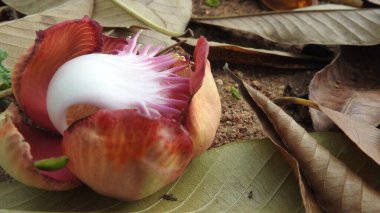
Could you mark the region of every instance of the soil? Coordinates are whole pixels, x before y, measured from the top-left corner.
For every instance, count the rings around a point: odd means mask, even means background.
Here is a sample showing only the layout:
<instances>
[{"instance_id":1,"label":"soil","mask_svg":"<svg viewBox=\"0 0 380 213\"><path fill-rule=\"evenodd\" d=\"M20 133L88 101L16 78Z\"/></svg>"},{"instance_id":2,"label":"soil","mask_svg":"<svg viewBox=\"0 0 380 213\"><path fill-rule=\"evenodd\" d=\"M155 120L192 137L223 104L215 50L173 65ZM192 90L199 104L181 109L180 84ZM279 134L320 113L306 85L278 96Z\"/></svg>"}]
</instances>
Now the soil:
<instances>
[{"instance_id":1,"label":"soil","mask_svg":"<svg viewBox=\"0 0 380 213\"><path fill-rule=\"evenodd\" d=\"M219 0L220 4L219 6L215 7L211 7L206 4L206 0L193 0L193 17L209 17L222 16L241 15L257 13L257 12L261 12L265 10L263 6L255 0Z\"/></svg>"},{"instance_id":2,"label":"soil","mask_svg":"<svg viewBox=\"0 0 380 213\"><path fill-rule=\"evenodd\" d=\"M265 136L262 131L260 124L254 112L244 100L235 98L230 91L231 86L238 88L237 84L224 73L220 64L214 64L211 62L213 69L213 73L221 99L222 107L222 115L220 125L219 125L213 147L215 147L238 140L247 140L264 138ZM262 67L230 65L230 67L241 79L249 84L253 87L261 92L272 100L281 97L291 95L301 97L307 95L308 89L308 85L315 72L313 71L275 70L271 68L264 68ZM300 107L288 106L287 110L291 115L307 129L311 129L311 124L307 109Z\"/></svg>"},{"instance_id":3,"label":"soil","mask_svg":"<svg viewBox=\"0 0 380 213\"><path fill-rule=\"evenodd\" d=\"M212 147L217 147L238 140L245 140L258 139L266 137L254 112L243 99L237 100L230 91L231 86L238 88L237 84L225 74L222 68L223 64L217 63L211 61L212 69L216 84L220 95L222 106L222 115L220 124ZM229 66L241 79L273 100L280 97L289 96L307 97L309 83L316 71L314 70L302 70L302 71L278 69L268 67L246 66L237 64ZM229 32L225 29L214 29L206 28L199 24L193 22L189 25L196 35L202 34L209 40L257 48L274 49L293 52L299 52L303 47L282 45L266 41L261 38L240 32ZM216 16L242 15L262 12L266 9L253 0L220 0L220 5L217 7L208 7L205 0L193 0L193 17L198 18ZM308 130L312 130L310 118L307 108L295 106L287 106L286 111L291 115Z\"/></svg>"}]
</instances>

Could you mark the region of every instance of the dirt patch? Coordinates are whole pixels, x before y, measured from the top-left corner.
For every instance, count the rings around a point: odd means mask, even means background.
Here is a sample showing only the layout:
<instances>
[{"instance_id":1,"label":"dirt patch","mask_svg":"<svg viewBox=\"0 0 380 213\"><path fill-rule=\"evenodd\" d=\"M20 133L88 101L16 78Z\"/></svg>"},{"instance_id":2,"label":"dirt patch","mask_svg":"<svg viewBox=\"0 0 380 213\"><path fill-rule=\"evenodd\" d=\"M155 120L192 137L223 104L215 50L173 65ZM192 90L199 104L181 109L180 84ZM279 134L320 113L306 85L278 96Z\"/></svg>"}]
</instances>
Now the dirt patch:
<instances>
[{"instance_id":1,"label":"dirt patch","mask_svg":"<svg viewBox=\"0 0 380 213\"><path fill-rule=\"evenodd\" d=\"M257 2L259 1L249 0L220 0L220 5L217 7L211 7L206 4L206 0L193 0L193 16L196 17L213 17L217 16L236 15L251 14L261 12L263 11L263 7Z\"/></svg>"},{"instance_id":2,"label":"dirt patch","mask_svg":"<svg viewBox=\"0 0 380 213\"><path fill-rule=\"evenodd\" d=\"M222 69L223 64L215 63L211 60L213 74L216 82L221 99L222 105L222 113L221 122L219 127L212 147L217 147L238 140L260 139L266 137L261 130L261 126L255 114L243 99L238 100L231 94L230 89L231 86L237 87L236 83L225 74ZM266 67L248 66L244 66L235 64L229 67L244 81L260 91L272 100L284 96L302 96L307 97L309 83L316 71L308 70L284 70ZM198 23L193 22L188 26L192 28L196 36L203 35L209 40L256 48L272 49L300 53L303 47L294 45L292 46L274 43L248 33L233 31L222 28L211 29L210 26L204 26ZM223 16L251 14L264 12L265 8L256 1L250 0L220 0L220 6L216 7L210 7L206 5L205 0L193 0L193 17L204 17ZM297 122L301 123L306 129L311 130L311 124L308 109L296 106L286 106L287 112L293 116Z\"/></svg>"},{"instance_id":3,"label":"dirt patch","mask_svg":"<svg viewBox=\"0 0 380 213\"><path fill-rule=\"evenodd\" d=\"M222 65L218 64L213 64L212 61L213 73L221 99L222 105L222 114L221 121L213 146L215 147L238 140L243 140L264 138L265 136L261 130L261 126L254 112L243 99L238 100L231 94L230 90L231 86L237 87L237 84L222 71ZM244 81L267 96L271 99L277 98L291 94L295 96L304 96L308 91L308 84L316 71L275 70L271 68L267 68L250 66L244 66L230 65L231 69ZM308 111L301 107L289 106L287 111L294 116L305 128L310 129L311 125L308 118Z\"/></svg>"}]
</instances>

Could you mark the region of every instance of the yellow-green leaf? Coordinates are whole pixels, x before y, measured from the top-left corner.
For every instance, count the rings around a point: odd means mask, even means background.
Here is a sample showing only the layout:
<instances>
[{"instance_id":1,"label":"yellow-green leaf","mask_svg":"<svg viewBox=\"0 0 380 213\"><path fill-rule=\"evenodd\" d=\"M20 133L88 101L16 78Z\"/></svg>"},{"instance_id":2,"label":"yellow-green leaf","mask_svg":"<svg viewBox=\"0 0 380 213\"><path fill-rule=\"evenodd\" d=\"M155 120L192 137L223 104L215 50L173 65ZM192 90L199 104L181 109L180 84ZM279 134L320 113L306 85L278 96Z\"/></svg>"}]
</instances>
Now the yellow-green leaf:
<instances>
[{"instance_id":1,"label":"yellow-green leaf","mask_svg":"<svg viewBox=\"0 0 380 213\"><path fill-rule=\"evenodd\" d=\"M278 150L268 139L264 140L258 140L232 143L219 148L211 149L194 160L189 166L185 174L181 177L176 182L144 200L132 202L123 202L101 196L84 187L65 192L49 192L28 187L15 182L0 182L0 209L7 210L42 211L103 211L134 212L138 211L147 212L163 212L167 211L178 212L200 211L209 212L219 212L225 210L229 212L304 212L297 181L286 161ZM379 186L380 171L376 165L351 144L343 134L335 133L317 133L312 135L317 138L319 142L342 160L353 170L363 176L374 187ZM165 195L176 197L176 201L161 198Z\"/></svg>"}]
</instances>

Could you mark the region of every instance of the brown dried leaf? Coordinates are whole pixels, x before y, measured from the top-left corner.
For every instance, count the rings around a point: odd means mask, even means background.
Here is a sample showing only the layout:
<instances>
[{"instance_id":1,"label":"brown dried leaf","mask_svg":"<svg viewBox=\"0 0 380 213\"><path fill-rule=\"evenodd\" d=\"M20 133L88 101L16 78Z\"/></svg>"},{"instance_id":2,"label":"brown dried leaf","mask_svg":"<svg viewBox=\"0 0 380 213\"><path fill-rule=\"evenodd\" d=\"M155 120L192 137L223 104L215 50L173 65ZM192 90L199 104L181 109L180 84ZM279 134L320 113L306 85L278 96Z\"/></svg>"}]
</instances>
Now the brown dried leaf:
<instances>
[{"instance_id":1,"label":"brown dried leaf","mask_svg":"<svg viewBox=\"0 0 380 213\"><path fill-rule=\"evenodd\" d=\"M248 48L229 44L214 42L209 42L210 49L208 58L212 61L232 63L256 65L272 67L278 68L293 69L313 69L324 65L328 59L323 58L319 58L301 54L297 54L288 52L260 49ZM186 38L187 42L184 44L184 48L187 49L191 52L194 48L196 43L196 39Z\"/></svg>"},{"instance_id":2,"label":"brown dried leaf","mask_svg":"<svg viewBox=\"0 0 380 213\"><path fill-rule=\"evenodd\" d=\"M235 76L234 78L239 84L242 94L255 111L263 125L263 129L274 142L288 151L298 162L299 168L318 199L319 204L326 210L330 212L341 212L345 211L362 212L373 212L380 211L380 193L366 183L357 175L349 169L346 165L336 158L327 150L320 145L299 125L279 107L258 91L243 82Z\"/></svg>"},{"instance_id":3,"label":"brown dried leaf","mask_svg":"<svg viewBox=\"0 0 380 213\"><path fill-rule=\"evenodd\" d=\"M319 131L324 131L333 129L337 126L364 152L378 164L380 165L380 130L375 127L380 124L380 60L378 56L380 52L380 45L375 46L361 47L346 46L340 51L336 49L336 58L327 66L314 76L309 87L309 98L319 104L319 108L321 111L311 108L310 113L312 117L314 128Z\"/></svg>"},{"instance_id":4,"label":"brown dried leaf","mask_svg":"<svg viewBox=\"0 0 380 213\"><path fill-rule=\"evenodd\" d=\"M380 53L380 45L367 47L357 47L349 46L341 47L341 51L337 50L335 59L327 66L316 74L312 80L309 87L309 99L314 101L321 105L348 115L354 119L375 126L380 125L380 58L378 57ZM318 131L324 131L333 129L335 125L328 117L318 110L311 109L310 112L312 117L314 128Z\"/></svg>"},{"instance_id":5,"label":"brown dried leaf","mask_svg":"<svg viewBox=\"0 0 380 213\"><path fill-rule=\"evenodd\" d=\"M371 158L380 166L380 130L375 127L362 122L357 121L348 116L344 114L330 109L319 105L319 109L339 127L359 148Z\"/></svg>"},{"instance_id":6,"label":"brown dried leaf","mask_svg":"<svg viewBox=\"0 0 380 213\"><path fill-rule=\"evenodd\" d=\"M363 3L363 0L327 0L327 2L329 2L337 4L342 4L351 6L356 7L362 7Z\"/></svg>"},{"instance_id":7,"label":"brown dried leaf","mask_svg":"<svg viewBox=\"0 0 380 213\"><path fill-rule=\"evenodd\" d=\"M0 22L15 20L15 19L19 18L19 15L15 9L8 6L0 6Z\"/></svg>"},{"instance_id":8,"label":"brown dried leaf","mask_svg":"<svg viewBox=\"0 0 380 213\"><path fill-rule=\"evenodd\" d=\"M366 123L355 120L351 117L347 115L320 105L312 101L293 97L284 97L275 100L274 102L279 105L292 104L300 104L308 107L313 108L313 112L317 112L328 118L340 128L351 140L358 147L367 155L371 158L380 166L380 130L373 126Z\"/></svg>"},{"instance_id":9,"label":"brown dried leaf","mask_svg":"<svg viewBox=\"0 0 380 213\"><path fill-rule=\"evenodd\" d=\"M365 0L368 2L375 5L379 5L380 7L380 0Z\"/></svg>"},{"instance_id":10,"label":"brown dried leaf","mask_svg":"<svg viewBox=\"0 0 380 213\"><path fill-rule=\"evenodd\" d=\"M283 10L291 10L299 8L301 8L313 5L313 4L317 4L319 2L312 0L289 0L285 1L281 0L261 0L262 4L266 7L272 10L280 11Z\"/></svg>"},{"instance_id":11,"label":"brown dried leaf","mask_svg":"<svg viewBox=\"0 0 380 213\"><path fill-rule=\"evenodd\" d=\"M214 25L250 33L260 36L268 40L280 43L289 44L322 44L359 45L372 45L380 43L380 9L346 9L348 8L334 9L330 7L311 6L306 8L309 10L281 12L275 12L258 14L249 16L237 17L227 17L215 19L200 19L194 21L210 25Z\"/></svg>"}]
</instances>

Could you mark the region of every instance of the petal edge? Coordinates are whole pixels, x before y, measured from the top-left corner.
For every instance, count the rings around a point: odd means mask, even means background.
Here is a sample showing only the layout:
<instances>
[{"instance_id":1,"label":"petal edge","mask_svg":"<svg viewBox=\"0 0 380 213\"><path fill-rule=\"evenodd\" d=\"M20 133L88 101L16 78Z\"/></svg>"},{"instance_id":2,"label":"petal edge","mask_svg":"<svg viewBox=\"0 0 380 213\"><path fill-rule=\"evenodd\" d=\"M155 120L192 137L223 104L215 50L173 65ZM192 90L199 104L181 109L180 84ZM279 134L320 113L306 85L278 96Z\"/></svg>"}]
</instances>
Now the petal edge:
<instances>
[{"instance_id":1,"label":"petal edge","mask_svg":"<svg viewBox=\"0 0 380 213\"><path fill-rule=\"evenodd\" d=\"M184 171L192 156L192 144L187 131L182 128L180 124L166 118L152 119L142 116L136 110L99 110L95 114L72 125L64 134L64 139L63 144L65 153L70 159L68 166L81 180L93 189L101 194L117 198L123 200L137 200L148 196L178 178Z\"/></svg>"},{"instance_id":2,"label":"petal edge","mask_svg":"<svg viewBox=\"0 0 380 213\"><path fill-rule=\"evenodd\" d=\"M102 27L96 22L85 16L83 19L66 21L52 26L42 31L38 31L35 45L29 49L19 60L12 73L12 87L16 98L21 108L27 116L31 118L40 127L55 131L54 127L50 121L46 108L46 94L49 83L56 70L64 63L73 58L81 55L100 51L102 43Z\"/></svg>"},{"instance_id":3,"label":"petal edge","mask_svg":"<svg viewBox=\"0 0 380 213\"><path fill-rule=\"evenodd\" d=\"M30 144L27 143L14 124L14 120L22 119L18 113L18 108L13 104L11 104L6 111L0 114L0 165L7 173L17 180L27 185L47 190L59 190L57 191L68 190L74 188L81 184L77 181L61 182L43 174L34 167Z\"/></svg>"}]
</instances>

